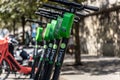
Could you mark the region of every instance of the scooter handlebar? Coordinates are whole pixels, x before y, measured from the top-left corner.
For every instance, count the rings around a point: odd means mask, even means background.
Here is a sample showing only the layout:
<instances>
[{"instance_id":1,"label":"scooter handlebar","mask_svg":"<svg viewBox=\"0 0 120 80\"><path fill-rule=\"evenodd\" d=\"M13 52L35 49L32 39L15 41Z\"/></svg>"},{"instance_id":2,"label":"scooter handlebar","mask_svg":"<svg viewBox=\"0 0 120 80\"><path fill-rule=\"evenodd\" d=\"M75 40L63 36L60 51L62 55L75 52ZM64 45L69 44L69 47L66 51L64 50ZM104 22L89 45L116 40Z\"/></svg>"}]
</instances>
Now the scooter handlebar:
<instances>
[{"instance_id":1,"label":"scooter handlebar","mask_svg":"<svg viewBox=\"0 0 120 80\"><path fill-rule=\"evenodd\" d=\"M43 4L44 7L48 7L53 9L62 10L60 11L70 12L68 9L60 7L61 6L55 6L48 4ZM52 12L51 10L51 12L47 10L42 10L44 9L39 8L39 10L49 12L53 14L62 15L62 13ZM81 12L81 14L76 12L75 14L79 16L84 16L82 17L86 16L86 14L82 14Z\"/></svg>"}]
</instances>

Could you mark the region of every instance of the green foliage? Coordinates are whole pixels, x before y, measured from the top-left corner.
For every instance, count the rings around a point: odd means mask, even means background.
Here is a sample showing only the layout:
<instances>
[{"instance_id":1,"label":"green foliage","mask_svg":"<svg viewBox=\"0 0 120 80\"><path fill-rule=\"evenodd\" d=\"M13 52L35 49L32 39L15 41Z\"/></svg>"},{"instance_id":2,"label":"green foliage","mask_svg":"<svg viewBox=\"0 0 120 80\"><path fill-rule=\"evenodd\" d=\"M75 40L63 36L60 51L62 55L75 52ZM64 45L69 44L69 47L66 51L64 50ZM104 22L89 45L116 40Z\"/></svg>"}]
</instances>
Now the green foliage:
<instances>
[{"instance_id":1,"label":"green foliage","mask_svg":"<svg viewBox=\"0 0 120 80\"><path fill-rule=\"evenodd\" d=\"M42 3L41 0L27 0L29 1L23 0L0 0L0 24L3 23L1 24L6 24L4 25L0 25L1 27L6 27L4 26L11 23L12 26L12 22L13 20L17 22L20 22L21 17L24 15L25 17L29 17L30 18L35 17L35 14L34 13L37 9Z\"/></svg>"}]
</instances>

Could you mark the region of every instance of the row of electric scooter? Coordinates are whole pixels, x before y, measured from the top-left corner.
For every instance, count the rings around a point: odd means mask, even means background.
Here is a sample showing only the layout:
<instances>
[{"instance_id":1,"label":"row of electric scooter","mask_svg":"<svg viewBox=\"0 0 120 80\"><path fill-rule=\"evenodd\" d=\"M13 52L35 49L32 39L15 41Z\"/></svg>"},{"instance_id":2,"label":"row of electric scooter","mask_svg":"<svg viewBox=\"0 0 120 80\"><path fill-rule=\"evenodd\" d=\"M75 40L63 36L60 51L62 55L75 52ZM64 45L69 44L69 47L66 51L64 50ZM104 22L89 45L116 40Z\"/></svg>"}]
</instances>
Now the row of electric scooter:
<instances>
[{"instance_id":1,"label":"row of electric scooter","mask_svg":"<svg viewBox=\"0 0 120 80\"><path fill-rule=\"evenodd\" d=\"M60 6L46 3L42 5L44 6L43 7L38 9L39 10L34 13L36 14L46 18L51 19L47 24L40 21L38 21L29 19L27 20L31 22L38 23L40 25L37 29L36 42L36 54L33 56L35 56L34 65L32 69L32 72L30 78L33 78L35 80L58 80L59 78L60 73L66 51L69 38L71 34L71 30L74 22L79 22L81 18L81 17L85 17L88 14L82 13L80 12L85 11L96 11L100 10L96 7L85 5L84 5L77 3L73 2L69 2L65 0L50 0L48 1L59 3L68 7L65 8L64 6L64 8ZM36 58L38 58L37 47L39 42L42 42L40 41L44 41L43 51L39 54L39 59ZM36 68L35 64L37 63L38 64L37 66L37 70L35 73ZM44 25L46 25L46 27L45 29L41 26ZM76 27L78 27L77 25Z\"/></svg>"}]
</instances>

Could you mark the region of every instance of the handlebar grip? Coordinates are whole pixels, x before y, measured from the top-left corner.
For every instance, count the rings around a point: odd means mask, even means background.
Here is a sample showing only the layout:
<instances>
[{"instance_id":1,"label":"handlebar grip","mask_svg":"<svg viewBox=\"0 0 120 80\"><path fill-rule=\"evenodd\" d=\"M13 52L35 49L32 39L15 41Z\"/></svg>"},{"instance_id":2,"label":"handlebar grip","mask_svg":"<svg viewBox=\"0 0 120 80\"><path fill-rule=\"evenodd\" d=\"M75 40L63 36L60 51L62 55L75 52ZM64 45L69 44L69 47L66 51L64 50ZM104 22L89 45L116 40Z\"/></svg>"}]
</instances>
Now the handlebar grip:
<instances>
[{"instance_id":1,"label":"handlebar grip","mask_svg":"<svg viewBox=\"0 0 120 80\"><path fill-rule=\"evenodd\" d=\"M81 17L85 17L87 15L80 12L76 12L76 15Z\"/></svg>"},{"instance_id":2,"label":"handlebar grip","mask_svg":"<svg viewBox=\"0 0 120 80\"><path fill-rule=\"evenodd\" d=\"M40 14L40 12L35 12L35 14L41 16L52 19L56 19L56 17L53 17L48 15Z\"/></svg>"},{"instance_id":3,"label":"handlebar grip","mask_svg":"<svg viewBox=\"0 0 120 80\"><path fill-rule=\"evenodd\" d=\"M37 13L47 15L52 15L52 14L45 12L41 11Z\"/></svg>"},{"instance_id":4,"label":"handlebar grip","mask_svg":"<svg viewBox=\"0 0 120 80\"><path fill-rule=\"evenodd\" d=\"M38 8L38 12L39 11L49 12L50 11L42 8Z\"/></svg>"},{"instance_id":5,"label":"handlebar grip","mask_svg":"<svg viewBox=\"0 0 120 80\"><path fill-rule=\"evenodd\" d=\"M53 17L57 17L58 15L59 14L53 15L52 13L42 12L41 11L37 13L47 15Z\"/></svg>"},{"instance_id":6,"label":"handlebar grip","mask_svg":"<svg viewBox=\"0 0 120 80\"><path fill-rule=\"evenodd\" d=\"M61 14L62 13L53 11L42 9L44 8L38 8L38 12L39 11L45 12L50 14L61 15Z\"/></svg>"},{"instance_id":7,"label":"handlebar grip","mask_svg":"<svg viewBox=\"0 0 120 80\"><path fill-rule=\"evenodd\" d=\"M65 8L59 6L55 6L48 4L43 4L44 7L46 7L59 10L67 12L69 12L69 10Z\"/></svg>"},{"instance_id":8,"label":"handlebar grip","mask_svg":"<svg viewBox=\"0 0 120 80\"><path fill-rule=\"evenodd\" d=\"M32 22L40 24L47 24L42 22L41 21L29 19L26 19L26 21Z\"/></svg>"},{"instance_id":9,"label":"handlebar grip","mask_svg":"<svg viewBox=\"0 0 120 80\"><path fill-rule=\"evenodd\" d=\"M83 5L75 2L71 2L64 0L50 0L48 1L56 2L69 6L82 7Z\"/></svg>"},{"instance_id":10,"label":"handlebar grip","mask_svg":"<svg viewBox=\"0 0 120 80\"><path fill-rule=\"evenodd\" d=\"M84 8L87 9L95 11L99 11L99 8L97 7L86 5L84 5Z\"/></svg>"}]
</instances>

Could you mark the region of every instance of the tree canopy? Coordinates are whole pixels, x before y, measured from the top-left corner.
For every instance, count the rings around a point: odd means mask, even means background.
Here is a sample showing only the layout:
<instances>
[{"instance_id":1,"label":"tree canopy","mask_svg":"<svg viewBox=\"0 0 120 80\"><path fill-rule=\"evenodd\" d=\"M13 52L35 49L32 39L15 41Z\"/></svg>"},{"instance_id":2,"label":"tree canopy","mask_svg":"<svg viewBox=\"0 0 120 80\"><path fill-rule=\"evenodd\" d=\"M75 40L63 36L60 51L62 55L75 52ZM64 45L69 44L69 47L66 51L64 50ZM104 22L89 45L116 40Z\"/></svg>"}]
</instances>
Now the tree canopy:
<instances>
[{"instance_id":1,"label":"tree canopy","mask_svg":"<svg viewBox=\"0 0 120 80\"><path fill-rule=\"evenodd\" d=\"M41 2L41 0L27 0L29 1L23 0L0 0L0 25L1 23L0 27L4 27L3 26L5 27L10 26L13 20L17 21L18 23L20 20L21 16L23 16L23 15L27 17L35 17L34 13L37 8L41 5L43 1L46 1L44 0Z\"/></svg>"},{"instance_id":2,"label":"tree canopy","mask_svg":"<svg viewBox=\"0 0 120 80\"><path fill-rule=\"evenodd\" d=\"M26 0L28 1L24 0L0 0L0 27L6 27L10 29L12 26L14 21L15 22L19 22L17 23L21 22L21 18L22 16L30 18L34 18L36 15L33 13L38 9L36 8L40 7L43 2L46 2L50 0ZM71 1L80 2L85 0L69 0L67 1Z\"/></svg>"}]
</instances>

